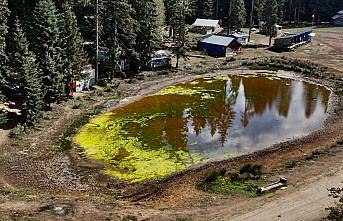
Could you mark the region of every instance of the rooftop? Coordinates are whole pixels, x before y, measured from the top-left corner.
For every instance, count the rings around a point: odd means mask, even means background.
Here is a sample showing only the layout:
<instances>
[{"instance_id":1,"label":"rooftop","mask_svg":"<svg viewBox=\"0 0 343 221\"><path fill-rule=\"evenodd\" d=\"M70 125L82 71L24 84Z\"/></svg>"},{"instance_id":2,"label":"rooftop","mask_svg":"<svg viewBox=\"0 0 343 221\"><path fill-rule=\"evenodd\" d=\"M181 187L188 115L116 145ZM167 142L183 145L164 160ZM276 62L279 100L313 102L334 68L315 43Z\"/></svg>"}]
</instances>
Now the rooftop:
<instances>
[{"instance_id":1,"label":"rooftop","mask_svg":"<svg viewBox=\"0 0 343 221\"><path fill-rule=\"evenodd\" d=\"M250 36L246 33L242 32L236 32L230 35L236 37L238 38L242 37L246 37Z\"/></svg>"},{"instance_id":2,"label":"rooftop","mask_svg":"<svg viewBox=\"0 0 343 221\"><path fill-rule=\"evenodd\" d=\"M228 46L232 43L231 42L235 40L234 38L223 36L216 35L212 35L207 37L206 37L202 40L201 41L202 43L206 43L211 44L223 46Z\"/></svg>"},{"instance_id":3,"label":"rooftop","mask_svg":"<svg viewBox=\"0 0 343 221\"><path fill-rule=\"evenodd\" d=\"M339 19L337 18L343 17L343 12L342 14L338 14L332 17L330 17L334 20Z\"/></svg>"},{"instance_id":4,"label":"rooftop","mask_svg":"<svg viewBox=\"0 0 343 221\"><path fill-rule=\"evenodd\" d=\"M209 27L217 27L215 26L219 25L219 20L202 19L196 19L196 20L193 25L194 26Z\"/></svg>"},{"instance_id":5,"label":"rooftop","mask_svg":"<svg viewBox=\"0 0 343 221\"><path fill-rule=\"evenodd\" d=\"M290 38L301 35L305 34L309 34L312 33L312 30L301 30L303 31L292 32L286 35L275 38L276 39L283 39Z\"/></svg>"}]
</instances>

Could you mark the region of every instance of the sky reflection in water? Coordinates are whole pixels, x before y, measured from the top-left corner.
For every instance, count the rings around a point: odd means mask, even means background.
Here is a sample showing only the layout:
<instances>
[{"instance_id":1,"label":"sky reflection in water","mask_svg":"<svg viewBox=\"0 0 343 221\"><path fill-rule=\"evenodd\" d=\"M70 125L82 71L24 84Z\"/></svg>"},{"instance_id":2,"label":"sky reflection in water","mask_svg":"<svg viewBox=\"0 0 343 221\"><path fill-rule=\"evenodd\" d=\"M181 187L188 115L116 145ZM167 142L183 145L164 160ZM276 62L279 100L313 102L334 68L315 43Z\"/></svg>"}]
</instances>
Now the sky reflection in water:
<instances>
[{"instance_id":1,"label":"sky reflection in water","mask_svg":"<svg viewBox=\"0 0 343 221\"><path fill-rule=\"evenodd\" d=\"M113 111L113 117L140 116L162 113L161 117L155 118L147 122L145 127L141 127L135 123L129 123L125 125L126 136L136 136L147 147L153 149L165 148L169 150L181 150L199 153L203 161L218 160L265 148L277 143L305 135L322 127L325 119L329 101L330 91L324 87L300 81L289 79L282 79L265 75L231 75L224 78L206 78L187 83L182 83L175 87L189 89L200 93L188 93L172 92L159 94L147 97L126 106Z\"/></svg>"}]
</instances>

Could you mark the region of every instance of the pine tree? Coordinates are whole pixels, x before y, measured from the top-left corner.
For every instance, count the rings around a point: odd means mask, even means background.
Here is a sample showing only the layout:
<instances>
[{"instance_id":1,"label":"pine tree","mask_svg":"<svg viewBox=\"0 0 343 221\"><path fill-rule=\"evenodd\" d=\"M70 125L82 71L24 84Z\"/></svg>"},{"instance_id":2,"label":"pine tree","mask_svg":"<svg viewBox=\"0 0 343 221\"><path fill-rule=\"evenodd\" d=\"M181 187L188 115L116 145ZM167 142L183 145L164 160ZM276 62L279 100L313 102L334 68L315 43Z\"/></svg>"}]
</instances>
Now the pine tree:
<instances>
[{"instance_id":1,"label":"pine tree","mask_svg":"<svg viewBox=\"0 0 343 221\"><path fill-rule=\"evenodd\" d=\"M136 36L136 21L132 18L133 10L131 6L129 5L127 0L109 0L104 3L104 6L101 14L102 26L102 33L101 37L103 48L107 55L106 62L105 60L106 65L109 69L113 70L112 77L117 70L123 73L121 62L125 60L130 61L131 67L133 70L137 69L137 66L136 66L139 55L135 52Z\"/></svg>"},{"instance_id":2,"label":"pine tree","mask_svg":"<svg viewBox=\"0 0 343 221\"><path fill-rule=\"evenodd\" d=\"M65 4L63 8L64 8L63 19L63 23L64 25L62 33L63 43L63 48L65 63L66 74L65 78L67 82L67 86L72 80L76 79L78 80L84 77L81 73L83 67L87 62L86 54L83 49L83 40L80 33L75 15L71 8L70 4Z\"/></svg>"},{"instance_id":3,"label":"pine tree","mask_svg":"<svg viewBox=\"0 0 343 221\"><path fill-rule=\"evenodd\" d=\"M7 34L8 31L7 20L9 13L7 2L7 0L0 0L0 90L4 82L3 81L4 78L3 78L5 70L6 58L5 50L6 44L5 38Z\"/></svg>"},{"instance_id":4,"label":"pine tree","mask_svg":"<svg viewBox=\"0 0 343 221\"><path fill-rule=\"evenodd\" d=\"M267 0L264 7L262 16L265 23L264 25L267 31L270 38L269 39L269 47L271 44L272 38L275 34L275 24L277 23L278 19L278 5L276 1L277 0Z\"/></svg>"},{"instance_id":5,"label":"pine tree","mask_svg":"<svg viewBox=\"0 0 343 221\"><path fill-rule=\"evenodd\" d=\"M133 18L137 21L136 34L136 39L135 50L139 55L139 62L138 67L141 68L147 67L148 64L151 59L152 54L157 47L158 43L157 24L157 16L156 5L154 0L131 0L130 2L133 7L135 11Z\"/></svg>"},{"instance_id":6,"label":"pine tree","mask_svg":"<svg viewBox=\"0 0 343 221\"><path fill-rule=\"evenodd\" d=\"M8 31L7 20L9 13L8 5L7 0L0 0L0 103L5 100L5 96L2 94L2 90L3 86L5 83L4 79L5 75L6 67L5 68L6 62L6 55L5 51L6 43L5 38ZM7 115L4 110L0 109L0 125L6 123L7 121Z\"/></svg>"},{"instance_id":7,"label":"pine tree","mask_svg":"<svg viewBox=\"0 0 343 221\"><path fill-rule=\"evenodd\" d=\"M239 29L245 24L246 20L246 11L245 7L244 0L231 0L232 8L231 16L230 21L231 27L234 29Z\"/></svg>"},{"instance_id":8,"label":"pine tree","mask_svg":"<svg viewBox=\"0 0 343 221\"><path fill-rule=\"evenodd\" d=\"M215 16L215 0L206 0L205 3L204 14L204 18L213 19Z\"/></svg>"},{"instance_id":9,"label":"pine tree","mask_svg":"<svg viewBox=\"0 0 343 221\"><path fill-rule=\"evenodd\" d=\"M177 5L179 4L179 0L166 0L164 1L165 7L166 26L167 24L169 27L169 38L171 38L172 37L175 42L176 23L176 17L178 16L177 9Z\"/></svg>"},{"instance_id":10,"label":"pine tree","mask_svg":"<svg viewBox=\"0 0 343 221\"><path fill-rule=\"evenodd\" d=\"M195 3L195 14L196 18L211 19L214 17L214 10L215 0L197 0Z\"/></svg>"},{"instance_id":11,"label":"pine tree","mask_svg":"<svg viewBox=\"0 0 343 221\"><path fill-rule=\"evenodd\" d=\"M158 28L158 34L160 35L160 39L163 40L163 34L165 23L166 18L165 15L165 5L163 0L155 0L157 16L156 21Z\"/></svg>"},{"instance_id":12,"label":"pine tree","mask_svg":"<svg viewBox=\"0 0 343 221\"><path fill-rule=\"evenodd\" d=\"M179 60L181 57L186 58L187 58L186 51L187 53L187 36L186 17L187 13L190 13L190 8L191 2L187 0L176 0L174 7L175 9L174 13L175 22L174 26L175 34L175 45L173 51L176 55L177 60L176 64L176 68L178 68L179 64Z\"/></svg>"},{"instance_id":13,"label":"pine tree","mask_svg":"<svg viewBox=\"0 0 343 221\"><path fill-rule=\"evenodd\" d=\"M21 117L24 123L28 126L33 126L34 122L39 118L42 108L43 100L41 88L41 82L39 79L39 70L33 53L29 51L29 45L27 40L20 25L19 20L17 19L14 26L14 30L9 34L11 34L10 38L12 39L11 44L9 44L9 67L10 71L9 76L15 89L15 91L12 97L14 102L18 104L21 108Z\"/></svg>"},{"instance_id":14,"label":"pine tree","mask_svg":"<svg viewBox=\"0 0 343 221\"><path fill-rule=\"evenodd\" d=\"M52 0L40 0L35 7L33 14L31 48L36 55L39 62L39 66L42 71L41 77L43 86L44 100L47 106L61 98L64 94L64 93L65 63L63 59L63 51L61 47L62 43L61 39L61 24L55 4Z\"/></svg>"}]
</instances>

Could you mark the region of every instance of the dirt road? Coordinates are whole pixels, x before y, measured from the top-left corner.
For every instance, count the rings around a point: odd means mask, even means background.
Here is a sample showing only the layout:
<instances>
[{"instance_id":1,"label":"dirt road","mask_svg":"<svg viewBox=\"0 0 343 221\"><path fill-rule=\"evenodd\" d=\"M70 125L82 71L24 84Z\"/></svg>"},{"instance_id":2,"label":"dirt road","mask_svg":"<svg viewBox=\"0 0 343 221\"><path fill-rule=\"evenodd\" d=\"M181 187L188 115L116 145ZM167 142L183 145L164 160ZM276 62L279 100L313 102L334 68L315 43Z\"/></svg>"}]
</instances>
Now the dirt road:
<instances>
[{"instance_id":1,"label":"dirt road","mask_svg":"<svg viewBox=\"0 0 343 221\"><path fill-rule=\"evenodd\" d=\"M328 213L323 209L333 204L333 200L329 198L327 188L331 188L332 186L341 184L343 180L343 170L341 170L329 177L323 177L319 180L303 188L301 188L285 196L281 196L257 209L251 211L245 214L233 217L230 216L226 216L225 211L220 212L216 215L221 218L215 220L250 221L264 221L268 220L271 221L275 220L290 221L310 221L319 220Z\"/></svg>"}]
</instances>

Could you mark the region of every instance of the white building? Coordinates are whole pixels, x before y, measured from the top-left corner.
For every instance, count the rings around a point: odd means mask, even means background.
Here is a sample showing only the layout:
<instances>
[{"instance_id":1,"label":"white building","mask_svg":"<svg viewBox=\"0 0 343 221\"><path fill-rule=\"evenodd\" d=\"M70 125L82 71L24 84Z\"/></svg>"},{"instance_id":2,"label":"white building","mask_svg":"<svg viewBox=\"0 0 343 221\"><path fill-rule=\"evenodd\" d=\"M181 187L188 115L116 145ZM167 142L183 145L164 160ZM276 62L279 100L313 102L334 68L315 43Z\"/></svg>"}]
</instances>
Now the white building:
<instances>
[{"instance_id":1,"label":"white building","mask_svg":"<svg viewBox=\"0 0 343 221\"><path fill-rule=\"evenodd\" d=\"M191 32L201 33L202 34L207 34L216 33L220 28L219 20L203 19L196 19L196 20L192 25L190 29Z\"/></svg>"},{"instance_id":2,"label":"white building","mask_svg":"<svg viewBox=\"0 0 343 221\"><path fill-rule=\"evenodd\" d=\"M95 85L95 69L93 69L92 65L86 65L81 72L84 77L85 75L85 79L78 81L76 81L76 87L75 91L78 92L80 92L84 90L88 90L91 86Z\"/></svg>"}]
</instances>

